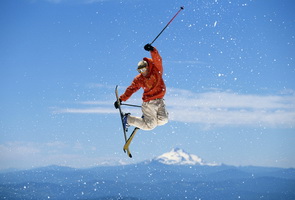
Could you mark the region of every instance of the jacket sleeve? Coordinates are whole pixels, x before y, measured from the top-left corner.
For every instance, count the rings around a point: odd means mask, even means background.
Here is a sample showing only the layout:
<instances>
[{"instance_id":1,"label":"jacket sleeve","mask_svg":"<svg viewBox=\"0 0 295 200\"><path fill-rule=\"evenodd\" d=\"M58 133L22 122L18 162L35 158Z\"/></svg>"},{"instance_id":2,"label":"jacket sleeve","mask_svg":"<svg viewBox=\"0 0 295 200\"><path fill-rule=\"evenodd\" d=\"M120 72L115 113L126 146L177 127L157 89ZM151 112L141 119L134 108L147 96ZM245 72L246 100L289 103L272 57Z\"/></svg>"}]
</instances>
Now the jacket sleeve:
<instances>
[{"instance_id":1,"label":"jacket sleeve","mask_svg":"<svg viewBox=\"0 0 295 200\"><path fill-rule=\"evenodd\" d=\"M128 86L124 93L124 95L123 93L120 97L120 99L123 101L127 101L132 95L134 93L140 89L141 87L139 80L139 77L135 77L130 86Z\"/></svg>"},{"instance_id":2,"label":"jacket sleeve","mask_svg":"<svg viewBox=\"0 0 295 200\"><path fill-rule=\"evenodd\" d=\"M163 72L162 59L157 49L154 47L154 50L150 51L153 62L155 66L158 70L159 71L160 71L162 75Z\"/></svg>"}]
</instances>

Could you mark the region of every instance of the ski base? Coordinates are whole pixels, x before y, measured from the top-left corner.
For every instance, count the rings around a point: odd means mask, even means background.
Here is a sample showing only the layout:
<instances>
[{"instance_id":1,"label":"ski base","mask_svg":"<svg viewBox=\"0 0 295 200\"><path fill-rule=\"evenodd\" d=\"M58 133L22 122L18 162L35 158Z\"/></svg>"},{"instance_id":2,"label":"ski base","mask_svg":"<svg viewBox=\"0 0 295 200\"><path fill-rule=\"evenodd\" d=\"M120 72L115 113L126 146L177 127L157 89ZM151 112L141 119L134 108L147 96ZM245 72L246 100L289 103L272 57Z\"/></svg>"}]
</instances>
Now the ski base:
<instances>
[{"instance_id":1,"label":"ski base","mask_svg":"<svg viewBox=\"0 0 295 200\"><path fill-rule=\"evenodd\" d=\"M123 148L124 153L125 152L127 151L128 156L131 158L132 158L132 156L130 152L129 147L131 143L131 142L133 139L136 133L136 132L140 129L136 127L135 129L134 127L134 129L130 136L127 140Z\"/></svg>"}]
</instances>

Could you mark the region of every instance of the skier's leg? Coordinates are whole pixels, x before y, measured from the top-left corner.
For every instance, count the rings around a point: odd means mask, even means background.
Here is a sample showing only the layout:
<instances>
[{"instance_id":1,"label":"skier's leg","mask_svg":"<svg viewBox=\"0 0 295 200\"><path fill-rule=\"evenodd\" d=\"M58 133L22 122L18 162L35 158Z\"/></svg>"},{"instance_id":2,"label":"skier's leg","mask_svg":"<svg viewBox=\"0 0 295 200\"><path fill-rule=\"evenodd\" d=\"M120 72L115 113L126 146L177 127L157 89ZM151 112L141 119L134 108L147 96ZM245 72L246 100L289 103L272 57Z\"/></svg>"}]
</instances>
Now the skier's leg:
<instances>
[{"instance_id":1,"label":"skier's leg","mask_svg":"<svg viewBox=\"0 0 295 200\"><path fill-rule=\"evenodd\" d=\"M157 114L157 122L158 126L160 126L166 124L168 121L168 113L166 109L164 100L163 99L159 99L159 104L158 104L159 106Z\"/></svg>"},{"instance_id":2,"label":"skier's leg","mask_svg":"<svg viewBox=\"0 0 295 200\"><path fill-rule=\"evenodd\" d=\"M149 102L144 102L142 105L143 118L142 118L131 116L128 117L128 124L139 128L143 130L150 130L154 129L157 125L157 105L155 101L156 100L153 100Z\"/></svg>"}]
</instances>

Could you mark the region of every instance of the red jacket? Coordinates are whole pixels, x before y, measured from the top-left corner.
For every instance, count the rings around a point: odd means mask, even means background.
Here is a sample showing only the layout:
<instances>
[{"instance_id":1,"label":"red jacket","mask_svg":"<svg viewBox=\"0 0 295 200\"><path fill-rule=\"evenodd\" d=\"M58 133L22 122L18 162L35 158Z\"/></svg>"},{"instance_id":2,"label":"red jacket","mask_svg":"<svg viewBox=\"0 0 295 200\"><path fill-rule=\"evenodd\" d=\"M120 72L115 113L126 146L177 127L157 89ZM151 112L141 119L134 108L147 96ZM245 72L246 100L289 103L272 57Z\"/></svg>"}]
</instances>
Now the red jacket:
<instances>
[{"instance_id":1,"label":"red jacket","mask_svg":"<svg viewBox=\"0 0 295 200\"><path fill-rule=\"evenodd\" d=\"M148 62L149 74L145 77L141 74L137 75L134 79L130 86L126 89L125 93L120 96L121 101L126 101L130 98L132 94L139 90L142 87L144 91L142 99L144 102L148 102L148 101L160 98L163 98L166 92L166 87L164 81L162 77L163 74L162 59L158 52L155 46L153 51L150 51L151 55L152 58L144 58L142 59Z\"/></svg>"}]
</instances>

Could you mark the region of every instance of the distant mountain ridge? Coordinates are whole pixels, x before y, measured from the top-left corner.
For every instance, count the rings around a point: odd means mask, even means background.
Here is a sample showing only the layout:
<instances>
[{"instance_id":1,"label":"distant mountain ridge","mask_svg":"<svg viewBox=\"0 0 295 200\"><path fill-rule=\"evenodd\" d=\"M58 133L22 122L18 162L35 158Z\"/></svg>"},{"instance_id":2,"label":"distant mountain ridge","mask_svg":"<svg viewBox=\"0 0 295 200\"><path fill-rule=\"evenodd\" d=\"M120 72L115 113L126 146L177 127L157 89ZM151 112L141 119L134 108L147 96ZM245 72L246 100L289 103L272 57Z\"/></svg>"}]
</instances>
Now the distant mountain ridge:
<instances>
[{"instance_id":1,"label":"distant mountain ridge","mask_svg":"<svg viewBox=\"0 0 295 200\"><path fill-rule=\"evenodd\" d=\"M55 166L55 165L28 170L0 173L0 199L13 199L32 200L53 199L57 200L72 199L105 200L111 200L115 199L126 200L190 199L223 200L249 199L253 200L270 199L278 199L287 200L295 199L295 169L247 166L249 167L239 167L224 165L217 165L213 166L206 163L196 155L190 154L179 148L175 148L168 152L161 155L149 161L128 165L106 166L101 166L85 169L78 169L66 167Z\"/></svg>"}]
</instances>

